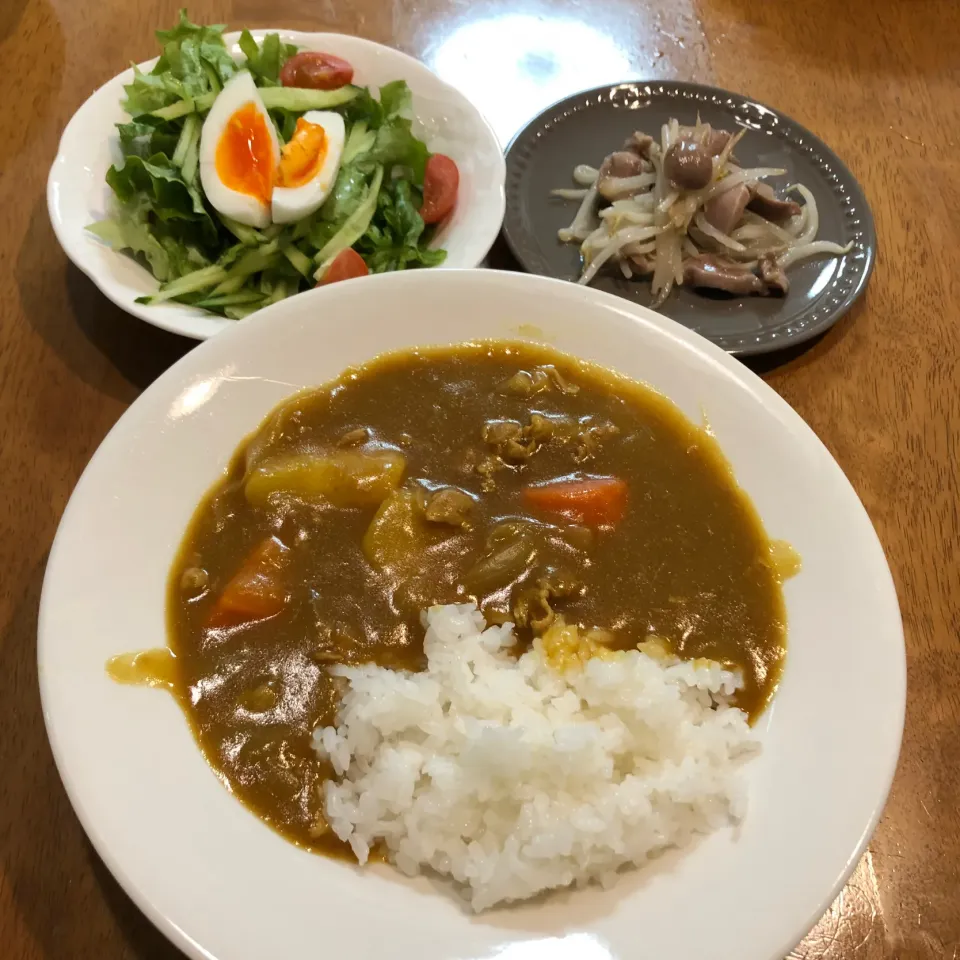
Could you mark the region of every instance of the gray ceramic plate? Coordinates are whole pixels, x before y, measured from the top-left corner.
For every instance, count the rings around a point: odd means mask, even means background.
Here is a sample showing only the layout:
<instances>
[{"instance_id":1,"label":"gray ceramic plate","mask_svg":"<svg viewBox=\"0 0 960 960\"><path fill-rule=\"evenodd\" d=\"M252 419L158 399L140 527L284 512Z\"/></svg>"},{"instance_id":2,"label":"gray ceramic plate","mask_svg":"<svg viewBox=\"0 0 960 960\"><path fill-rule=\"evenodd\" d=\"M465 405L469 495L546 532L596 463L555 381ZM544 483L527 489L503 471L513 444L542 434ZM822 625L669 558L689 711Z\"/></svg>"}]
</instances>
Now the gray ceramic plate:
<instances>
[{"instance_id":1,"label":"gray ceramic plate","mask_svg":"<svg viewBox=\"0 0 960 960\"><path fill-rule=\"evenodd\" d=\"M508 149L504 237L520 264L530 272L574 281L581 272L578 245L559 243L557 229L569 224L576 211L577 203L550 197L553 187L573 187L572 170L580 162L596 166L635 129L658 136L661 125L675 115L681 123L694 121L698 112L705 122L735 130L737 123L750 129L735 151L745 166L785 167L787 175L768 181L779 191L791 182L803 182L816 197L820 218L819 239L854 244L848 256L803 261L788 270L791 287L786 298L765 297L733 298L680 288L659 310L734 354L747 355L773 351L815 337L836 322L864 290L875 260L876 238L872 216L862 189L842 161L814 135L779 112L734 93L693 83L624 83L577 94L549 108L519 133ZM648 279L627 280L613 271L601 273L591 285L647 305L651 298Z\"/></svg>"}]
</instances>

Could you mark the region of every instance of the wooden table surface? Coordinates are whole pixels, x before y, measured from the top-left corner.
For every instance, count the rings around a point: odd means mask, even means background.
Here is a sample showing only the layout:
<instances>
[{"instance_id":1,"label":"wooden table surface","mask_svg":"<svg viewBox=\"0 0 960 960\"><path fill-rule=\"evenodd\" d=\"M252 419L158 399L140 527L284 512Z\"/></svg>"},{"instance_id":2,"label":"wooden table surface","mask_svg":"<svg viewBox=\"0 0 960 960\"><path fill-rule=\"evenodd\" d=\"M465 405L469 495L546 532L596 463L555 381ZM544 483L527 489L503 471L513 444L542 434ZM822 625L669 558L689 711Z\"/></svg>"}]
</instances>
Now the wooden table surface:
<instances>
[{"instance_id":1,"label":"wooden table surface","mask_svg":"<svg viewBox=\"0 0 960 960\"><path fill-rule=\"evenodd\" d=\"M392 45L421 58L478 103L504 142L542 107L574 91L630 77L691 79L734 89L776 106L819 134L844 158L864 187L877 216L879 260L867 296L827 336L804 351L755 365L822 438L859 492L886 548L901 602L908 649L909 701L901 761L883 821L845 890L791 958L816 960L955 960L960 954L960 544L957 423L960 415L960 2L917 0L451 0L195 0L193 20L350 32ZM83 99L130 61L154 56L153 30L174 22L178 0L0 0L0 47L4 92L0 114L0 653L0 955L9 960L172 958L178 956L129 901L89 846L64 794L44 735L35 664L37 608L46 558L62 509L84 465L120 414L155 377L192 346L125 316L64 259L45 212L44 184L61 130Z\"/></svg>"}]
</instances>

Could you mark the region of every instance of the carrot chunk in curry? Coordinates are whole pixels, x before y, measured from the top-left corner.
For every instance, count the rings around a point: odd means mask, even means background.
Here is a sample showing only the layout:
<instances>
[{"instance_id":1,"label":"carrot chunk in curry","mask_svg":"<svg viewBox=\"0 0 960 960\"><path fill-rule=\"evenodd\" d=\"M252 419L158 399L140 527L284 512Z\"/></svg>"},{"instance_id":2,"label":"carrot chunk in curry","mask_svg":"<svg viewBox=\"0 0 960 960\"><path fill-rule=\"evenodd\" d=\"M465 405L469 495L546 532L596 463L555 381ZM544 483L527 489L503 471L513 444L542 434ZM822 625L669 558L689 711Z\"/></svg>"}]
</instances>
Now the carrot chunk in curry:
<instances>
[{"instance_id":1,"label":"carrot chunk in curry","mask_svg":"<svg viewBox=\"0 0 960 960\"><path fill-rule=\"evenodd\" d=\"M627 484L621 479L613 477L564 480L526 487L522 493L523 502L534 511L550 514L592 527L612 527L622 519L627 505Z\"/></svg>"},{"instance_id":2,"label":"carrot chunk in curry","mask_svg":"<svg viewBox=\"0 0 960 960\"><path fill-rule=\"evenodd\" d=\"M239 570L225 586L217 599L207 623L213 627L226 626L269 618L281 613L288 595L283 580L283 574L289 558L289 549L278 539L271 535L257 545L244 561Z\"/></svg>"}]
</instances>

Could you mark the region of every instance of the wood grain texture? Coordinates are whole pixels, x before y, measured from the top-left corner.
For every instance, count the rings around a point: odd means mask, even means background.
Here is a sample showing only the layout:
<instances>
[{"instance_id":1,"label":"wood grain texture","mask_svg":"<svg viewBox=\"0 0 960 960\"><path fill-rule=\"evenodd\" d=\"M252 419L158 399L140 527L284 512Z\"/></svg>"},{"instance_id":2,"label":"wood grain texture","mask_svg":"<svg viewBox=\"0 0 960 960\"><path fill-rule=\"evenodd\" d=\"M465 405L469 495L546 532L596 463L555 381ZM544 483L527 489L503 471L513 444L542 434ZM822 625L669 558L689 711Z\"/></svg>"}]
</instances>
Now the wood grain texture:
<instances>
[{"instance_id":1,"label":"wood grain texture","mask_svg":"<svg viewBox=\"0 0 960 960\"><path fill-rule=\"evenodd\" d=\"M766 0L403 0L195 0L193 19L353 32L397 46L423 59L481 103L504 141L528 118L559 97L608 80L657 76L711 82L755 96L787 112L831 144L861 180L876 214L880 254L866 298L828 335L805 350L754 365L819 434L859 491L888 554L901 600L908 647L909 699L903 755L883 821L846 889L792 957L796 960L956 960L960 955L960 597L957 424L960 420L960 281L955 265L960 233L960 4L949 0L809 0L791 4ZM152 30L173 22L180 0L1 0L0 55L7 83L0 119L0 640L0 955L9 960L172 960L178 956L121 892L86 841L60 785L45 738L37 689L35 645L37 606L46 555L69 492L98 443L137 393L192 345L133 320L105 301L60 253L46 215L44 184L61 129L82 100L129 61L153 56Z\"/></svg>"}]
</instances>

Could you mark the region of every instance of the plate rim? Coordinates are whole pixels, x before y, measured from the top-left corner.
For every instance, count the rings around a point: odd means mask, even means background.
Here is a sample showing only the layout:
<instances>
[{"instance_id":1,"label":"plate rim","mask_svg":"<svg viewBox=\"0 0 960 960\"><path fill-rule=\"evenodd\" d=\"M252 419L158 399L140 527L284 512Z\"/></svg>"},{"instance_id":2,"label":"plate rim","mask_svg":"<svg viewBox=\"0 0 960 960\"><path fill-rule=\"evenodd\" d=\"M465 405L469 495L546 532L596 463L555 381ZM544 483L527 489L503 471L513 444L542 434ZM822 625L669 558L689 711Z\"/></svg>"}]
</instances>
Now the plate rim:
<instances>
[{"instance_id":1,"label":"plate rim","mask_svg":"<svg viewBox=\"0 0 960 960\"><path fill-rule=\"evenodd\" d=\"M873 812L848 856L844 867L798 934L793 932L773 960L785 955L822 916L856 867L882 815L897 768L902 742L906 700L906 649L895 581L876 529L850 480L817 434L771 386L723 350L672 319L602 290L591 290L584 298L603 300L611 310L659 328L659 332L724 368L757 401L771 408L771 412L803 428L808 443L813 443L852 499L870 534L870 547L883 561L884 585L897 610L896 625L900 655L895 664L900 695L897 700L897 749L890 755L882 791L873 804ZM44 572L37 631L37 661L44 722L57 770L72 807L97 853L144 915L179 948L198 960L215 960L213 956L170 918L156 909L141 888L130 878L104 838L95 826L75 784L64 775L65 757L54 730L44 670L44 649L51 641L43 639L48 632L50 582L63 548L61 532L66 526L92 468L113 435L114 441L137 417L141 397L179 379L185 371L209 350L221 349L202 344L171 366L124 412L98 446L78 480L61 517ZM438 274L436 280L426 282L457 282L457 275L483 275L504 283L555 288L560 296L577 296L577 289L564 280L506 271L482 271L455 269ZM397 273L371 279L382 286L420 283L427 274ZM271 323L269 312L285 309L278 303L256 315L242 326L250 328L259 323Z\"/></svg>"},{"instance_id":2,"label":"plate rim","mask_svg":"<svg viewBox=\"0 0 960 960\"><path fill-rule=\"evenodd\" d=\"M162 330L198 341L208 339L230 328L239 322L192 309L188 305L165 303L151 307L128 300L112 282L102 282L98 271L90 269L83 259L75 232L56 213L58 202L56 193L65 184L60 169L68 159L64 151L70 135L84 130L80 115L106 93L108 87L133 76L132 65L104 81L80 103L63 128L46 178L45 191L47 214L59 245L70 262L93 283L99 292L125 313ZM331 31L311 31L268 27L248 30L257 41L270 33L278 33L284 39L312 49L309 45L346 39L369 49L371 55L399 57L413 73L426 74L458 102L472 112L478 130L482 129L490 141L489 159L496 165L496 215L490 220L497 223L486 243L481 240L477 249L484 248L471 266L478 267L483 261L499 235L506 209L506 161L504 149L490 121L464 93L441 77L424 62L397 48L354 34ZM242 30L229 30L222 37L236 60L235 50ZM148 70L159 60L158 56L136 63L137 69ZM465 269L440 265L438 269Z\"/></svg>"},{"instance_id":3,"label":"plate rim","mask_svg":"<svg viewBox=\"0 0 960 960\"><path fill-rule=\"evenodd\" d=\"M726 347L703 332L699 334L733 356L741 357L766 355L799 346L824 334L849 312L865 292L876 264L878 241L872 207L862 184L833 148L807 127L784 112L754 97L714 85L685 80L642 78L613 82L582 90L561 98L544 108L513 135L504 150L507 167L505 189L509 189L511 166L511 154L525 135L534 128L542 128L547 117L562 107L576 104L595 95L611 94L615 90L630 87L659 87L659 92L650 92L649 97L668 96L664 89L673 89L678 94L688 91L703 93L712 97L735 101L734 110L750 105L775 116L779 122L793 127L798 135L815 146L814 154L818 154L852 183L863 201L858 211L863 235L863 266L853 286L837 307L830 312L825 320L807 327L779 343L766 341ZM527 266L511 229L509 207L505 212L501 234L512 256L524 272L565 280L552 274L537 273Z\"/></svg>"}]
</instances>

